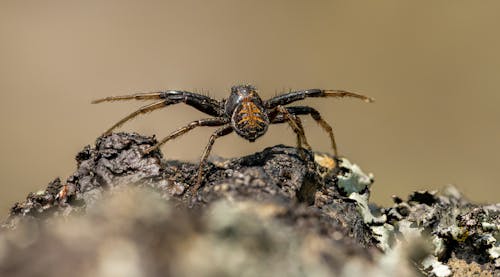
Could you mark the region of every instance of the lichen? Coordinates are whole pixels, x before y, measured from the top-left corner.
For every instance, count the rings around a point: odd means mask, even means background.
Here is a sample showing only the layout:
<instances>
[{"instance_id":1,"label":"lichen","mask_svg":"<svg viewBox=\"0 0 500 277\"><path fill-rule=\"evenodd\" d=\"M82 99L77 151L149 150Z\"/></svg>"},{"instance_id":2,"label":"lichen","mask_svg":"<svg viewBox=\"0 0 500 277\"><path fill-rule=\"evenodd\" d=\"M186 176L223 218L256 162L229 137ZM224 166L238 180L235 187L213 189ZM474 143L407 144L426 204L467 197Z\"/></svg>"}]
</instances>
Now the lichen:
<instances>
[{"instance_id":1,"label":"lichen","mask_svg":"<svg viewBox=\"0 0 500 277\"><path fill-rule=\"evenodd\" d=\"M359 166L355 164L350 162L347 158L340 158L339 160L340 174L336 177L338 177L338 187L342 189L345 193L350 194L355 192L357 193L361 192L370 188L374 181L374 178L373 174L367 174L363 172Z\"/></svg>"}]
</instances>

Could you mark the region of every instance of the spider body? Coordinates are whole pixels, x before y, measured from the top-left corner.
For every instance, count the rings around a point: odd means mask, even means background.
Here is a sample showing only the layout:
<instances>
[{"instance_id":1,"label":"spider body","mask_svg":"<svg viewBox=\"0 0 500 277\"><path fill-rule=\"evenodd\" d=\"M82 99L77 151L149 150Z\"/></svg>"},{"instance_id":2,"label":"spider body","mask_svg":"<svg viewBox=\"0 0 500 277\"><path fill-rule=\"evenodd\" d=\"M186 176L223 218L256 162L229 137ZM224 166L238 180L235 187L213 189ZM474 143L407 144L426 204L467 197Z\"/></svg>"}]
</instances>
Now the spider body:
<instances>
[{"instance_id":1,"label":"spider body","mask_svg":"<svg viewBox=\"0 0 500 277\"><path fill-rule=\"evenodd\" d=\"M266 111L262 100L253 86L232 86L231 93L225 104L225 115L231 118L231 124L235 132L241 137L253 142L259 137L265 134L270 123L269 117Z\"/></svg>"},{"instance_id":2,"label":"spider body","mask_svg":"<svg viewBox=\"0 0 500 277\"><path fill-rule=\"evenodd\" d=\"M136 116L177 103L184 103L212 117L194 121L176 130L152 147L145 150L145 154L152 152L168 141L176 138L199 126L220 126L217 130L213 133L201 157L196 184L193 187L193 191L197 191L203 180L203 169L215 140L234 131L241 137L251 142L265 134L270 124L288 123L296 134L297 138L297 145L300 149L303 145L310 150L299 115L309 115L329 134L334 155L338 155L332 128L321 116L319 112L312 107L304 106L285 106L291 103L310 97L354 97L371 103L374 99L358 94L340 90L326 90L318 89L300 90L282 94L265 101L260 98L255 87L250 85L238 85L232 87L228 99L217 101L207 96L186 91L171 90L156 92L107 97L93 101L92 103L127 100L156 100L156 102L146 105L119 121L106 131L105 135L110 133L115 129Z\"/></svg>"}]
</instances>

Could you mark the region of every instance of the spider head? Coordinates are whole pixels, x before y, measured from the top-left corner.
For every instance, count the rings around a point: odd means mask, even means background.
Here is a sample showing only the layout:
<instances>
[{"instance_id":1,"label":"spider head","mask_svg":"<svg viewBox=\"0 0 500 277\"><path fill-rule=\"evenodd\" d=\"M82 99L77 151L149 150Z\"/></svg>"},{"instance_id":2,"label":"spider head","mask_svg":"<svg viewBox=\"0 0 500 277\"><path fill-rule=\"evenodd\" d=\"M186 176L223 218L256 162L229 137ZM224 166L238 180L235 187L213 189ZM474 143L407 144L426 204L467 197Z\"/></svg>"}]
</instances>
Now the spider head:
<instances>
[{"instance_id":1,"label":"spider head","mask_svg":"<svg viewBox=\"0 0 500 277\"><path fill-rule=\"evenodd\" d=\"M241 93L239 94L246 95L251 94L251 92L256 92L256 87L252 85L248 84L246 85L236 85L231 87L231 93Z\"/></svg>"},{"instance_id":2,"label":"spider head","mask_svg":"<svg viewBox=\"0 0 500 277\"><path fill-rule=\"evenodd\" d=\"M270 122L264 107L262 100L253 86L249 85L238 85L232 87L230 97L227 99L225 109L226 114L231 117L231 121L233 128L238 135L252 142L265 133Z\"/></svg>"},{"instance_id":3,"label":"spider head","mask_svg":"<svg viewBox=\"0 0 500 277\"><path fill-rule=\"evenodd\" d=\"M229 102L234 102L232 103L238 102L242 98L249 97L254 98L258 98L260 99L259 95L257 94L257 90L254 86L250 85L236 85L231 87L231 92L228 103Z\"/></svg>"},{"instance_id":4,"label":"spider head","mask_svg":"<svg viewBox=\"0 0 500 277\"><path fill-rule=\"evenodd\" d=\"M229 97L225 103L225 112L228 116L232 116L234 110L244 101L250 100L254 102L259 103L262 105L262 101L255 87L251 85L236 85L231 88L231 93Z\"/></svg>"}]
</instances>

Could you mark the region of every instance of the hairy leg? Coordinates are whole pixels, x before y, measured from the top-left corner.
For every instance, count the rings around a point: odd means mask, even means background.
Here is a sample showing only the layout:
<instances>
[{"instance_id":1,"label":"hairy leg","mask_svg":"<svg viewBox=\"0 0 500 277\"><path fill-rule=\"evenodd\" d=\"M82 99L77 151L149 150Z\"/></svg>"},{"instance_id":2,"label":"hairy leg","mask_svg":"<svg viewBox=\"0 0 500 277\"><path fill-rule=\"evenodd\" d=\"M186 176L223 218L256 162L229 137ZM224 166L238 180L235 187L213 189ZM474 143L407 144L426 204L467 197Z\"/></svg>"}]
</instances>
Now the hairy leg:
<instances>
[{"instance_id":1,"label":"hairy leg","mask_svg":"<svg viewBox=\"0 0 500 277\"><path fill-rule=\"evenodd\" d=\"M272 98L264 102L267 108L273 108L279 105L286 105L296 101L302 100L309 97L332 97L339 98L348 97L357 98L362 100L366 102L373 102L374 99L366 96L351 92L340 90L332 90L312 89L307 90L303 90L286 93Z\"/></svg>"},{"instance_id":2,"label":"hairy leg","mask_svg":"<svg viewBox=\"0 0 500 277\"><path fill-rule=\"evenodd\" d=\"M297 143L299 148L301 148L303 143L304 144L306 149L310 150L312 149L308 142L307 141L301 120L296 116L290 113L287 108L278 105L277 110L279 114L272 123L277 123L288 122L289 124L297 135Z\"/></svg>"},{"instance_id":3,"label":"hairy leg","mask_svg":"<svg viewBox=\"0 0 500 277\"><path fill-rule=\"evenodd\" d=\"M226 125L221 127L214 132L211 136L208 143L205 148L201 157L198 172L198 174L195 186L191 189L194 194L201 186L201 184L203 180L203 169L210 153L214 143L217 138L224 136L231 133L233 130L232 126L228 124Z\"/></svg>"},{"instance_id":4,"label":"hairy leg","mask_svg":"<svg viewBox=\"0 0 500 277\"><path fill-rule=\"evenodd\" d=\"M112 102L116 101L133 100L145 100L162 99L161 94L161 92L151 92L147 93L139 93L127 95L117 96L111 96L99 99L94 100L90 103L95 104L96 104L104 102Z\"/></svg>"},{"instance_id":5,"label":"hairy leg","mask_svg":"<svg viewBox=\"0 0 500 277\"><path fill-rule=\"evenodd\" d=\"M92 101L91 103L95 104L105 102L109 102L131 100L144 100L163 99L166 106L179 103L184 103L200 111L213 116L223 116L223 106L222 102L213 99L207 96L187 91L168 90L165 91L145 93L141 93L119 96L112 96Z\"/></svg>"},{"instance_id":6,"label":"hairy leg","mask_svg":"<svg viewBox=\"0 0 500 277\"><path fill-rule=\"evenodd\" d=\"M148 154L157 149L162 145L168 141L176 138L199 126L220 126L228 123L228 120L224 118L209 118L205 119L198 120L191 122L185 126L178 129L167 136L153 146L145 150L144 154Z\"/></svg>"},{"instance_id":7,"label":"hairy leg","mask_svg":"<svg viewBox=\"0 0 500 277\"><path fill-rule=\"evenodd\" d=\"M293 107L287 107L287 109L291 114L298 115L311 115L312 118L327 132L330 137L331 143L332 148L335 156L337 156L337 148L335 139L332 127L322 118L319 112L315 109L311 107L305 106L295 106Z\"/></svg>"},{"instance_id":8,"label":"hairy leg","mask_svg":"<svg viewBox=\"0 0 500 277\"><path fill-rule=\"evenodd\" d=\"M144 106L130 114L116 123L111 127L107 130L105 131L103 135L107 135L111 133L114 129L118 128L126 122L132 119L141 114L143 114L154 111L154 110L159 109L165 107L165 101L161 100L161 101L157 102L147 105Z\"/></svg>"}]
</instances>

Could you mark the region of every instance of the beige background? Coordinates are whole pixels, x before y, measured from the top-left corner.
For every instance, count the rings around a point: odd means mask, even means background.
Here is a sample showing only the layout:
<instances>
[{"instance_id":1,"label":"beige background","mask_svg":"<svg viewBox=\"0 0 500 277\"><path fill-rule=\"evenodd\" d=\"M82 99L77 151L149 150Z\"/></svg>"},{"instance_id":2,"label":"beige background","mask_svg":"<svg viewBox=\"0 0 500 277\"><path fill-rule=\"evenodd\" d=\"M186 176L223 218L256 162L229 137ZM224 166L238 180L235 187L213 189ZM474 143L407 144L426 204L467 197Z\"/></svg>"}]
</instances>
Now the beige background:
<instances>
[{"instance_id":1,"label":"beige background","mask_svg":"<svg viewBox=\"0 0 500 277\"><path fill-rule=\"evenodd\" d=\"M340 152L377 177L372 196L377 203L388 204L393 193L404 196L414 189L438 188L453 182L474 201L499 202L500 116L500 1L494 1L194 1L18 1L0 0L0 11L0 214L4 214L14 201L21 201L27 193L42 188L57 175L66 178L75 168L74 156L84 145L91 144L97 136L112 124L143 103L136 102L90 105L91 100L99 97L163 89L187 89L222 98L226 96L231 85L245 82L258 86L264 99L289 89L312 88L340 88L361 92L377 99L375 105L353 100L314 99L305 102L318 108L335 129ZM185 123L206 116L187 107L178 105L140 118L121 129L163 136ZM294 144L295 137L287 126L273 126L265 137L252 144L233 135L220 139L214 147L214 154L229 157L249 154L278 143ZM194 160L198 158L210 134L210 129L199 129L167 145L162 150L172 158ZM328 138L311 119L306 118L305 123L310 142L316 150L329 151Z\"/></svg>"}]
</instances>

